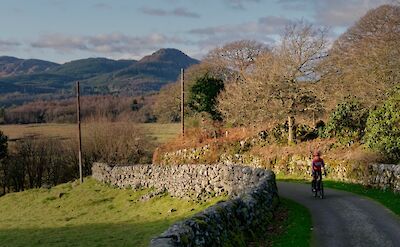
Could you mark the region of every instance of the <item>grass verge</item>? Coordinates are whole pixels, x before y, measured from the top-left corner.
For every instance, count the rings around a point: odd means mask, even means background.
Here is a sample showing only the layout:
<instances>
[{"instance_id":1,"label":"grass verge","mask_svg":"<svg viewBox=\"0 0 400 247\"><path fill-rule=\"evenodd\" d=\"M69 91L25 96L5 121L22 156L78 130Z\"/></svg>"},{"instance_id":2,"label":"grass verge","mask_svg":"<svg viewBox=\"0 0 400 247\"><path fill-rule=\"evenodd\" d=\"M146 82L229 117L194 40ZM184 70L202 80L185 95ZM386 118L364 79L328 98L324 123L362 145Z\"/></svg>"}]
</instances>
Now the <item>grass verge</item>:
<instances>
[{"instance_id":1,"label":"grass verge","mask_svg":"<svg viewBox=\"0 0 400 247\"><path fill-rule=\"evenodd\" d=\"M21 246L108 246L148 246L150 239L167 229L169 225L177 221L190 216L208 207L225 198L214 198L210 201L199 203L188 200L173 198L167 195L145 201L140 199L142 195L147 194L149 190L138 191L117 189L98 182L88 177L82 185L74 182L59 185L50 189L35 189L17 193L10 193L0 198L0 246L16 247Z\"/></svg>"},{"instance_id":2,"label":"grass verge","mask_svg":"<svg viewBox=\"0 0 400 247\"><path fill-rule=\"evenodd\" d=\"M281 197L280 199L281 203L275 212L270 226L269 226L266 238L259 242L250 244L249 246L254 247L256 246L261 247L271 246L276 247L289 247L293 246L302 247L308 247L310 246L312 231L312 224L311 215L307 208L291 200Z\"/></svg>"}]
</instances>

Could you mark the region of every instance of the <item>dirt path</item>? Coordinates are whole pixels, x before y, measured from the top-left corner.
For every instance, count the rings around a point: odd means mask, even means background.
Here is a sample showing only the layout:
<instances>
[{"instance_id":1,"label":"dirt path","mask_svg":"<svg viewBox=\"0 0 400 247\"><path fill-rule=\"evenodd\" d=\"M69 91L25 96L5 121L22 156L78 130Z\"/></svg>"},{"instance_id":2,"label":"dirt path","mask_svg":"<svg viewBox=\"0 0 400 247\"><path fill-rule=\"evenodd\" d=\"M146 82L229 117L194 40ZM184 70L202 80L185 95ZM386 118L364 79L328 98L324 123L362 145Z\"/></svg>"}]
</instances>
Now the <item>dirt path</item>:
<instances>
[{"instance_id":1,"label":"dirt path","mask_svg":"<svg viewBox=\"0 0 400 247\"><path fill-rule=\"evenodd\" d=\"M313 225L313 246L330 246L334 247L347 246L383 246L387 247L392 246L400 246L400 217L397 216L383 206L371 200L351 193L330 189L325 189L325 199L314 198L311 193L310 185L284 182L278 182L279 195L283 197L291 199L303 205L309 209L312 215Z\"/></svg>"}]
</instances>

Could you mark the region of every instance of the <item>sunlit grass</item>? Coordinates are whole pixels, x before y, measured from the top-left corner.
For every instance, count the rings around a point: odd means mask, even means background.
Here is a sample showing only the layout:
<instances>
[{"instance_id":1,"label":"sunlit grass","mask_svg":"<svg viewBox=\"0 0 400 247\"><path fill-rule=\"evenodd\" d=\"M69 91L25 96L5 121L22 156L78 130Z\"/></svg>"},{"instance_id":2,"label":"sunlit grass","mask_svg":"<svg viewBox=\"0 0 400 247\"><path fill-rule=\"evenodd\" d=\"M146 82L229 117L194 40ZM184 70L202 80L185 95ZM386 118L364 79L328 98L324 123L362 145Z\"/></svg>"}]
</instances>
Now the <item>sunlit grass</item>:
<instances>
[{"instance_id":1,"label":"sunlit grass","mask_svg":"<svg viewBox=\"0 0 400 247\"><path fill-rule=\"evenodd\" d=\"M167 124L150 123L146 124L139 124L148 135L155 138L157 142L162 143L164 143L176 137L180 134L181 129L180 128L180 124L173 123Z\"/></svg>"},{"instance_id":2,"label":"sunlit grass","mask_svg":"<svg viewBox=\"0 0 400 247\"><path fill-rule=\"evenodd\" d=\"M303 206L291 200L285 198L281 198L282 208L288 211L287 218L285 221L276 224L284 229L282 233L276 236L272 236L271 240L272 246L277 247L285 247L296 246L300 247L302 246L306 247L310 246L311 236L312 230L312 224L311 215L309 211Z\"/></svg>"},{"instance_id":3,"label":"sunlit grass","mask_svg":"<svg viewBox=\"0 0 400 247\"><path fill-rule=\"evenodd\" d=\"M139 200L142 195L148 193L149 190L137 191L117 189L97 182L89 177L81 186L75 182L67 183L48 189L36 189L23 192L8 194L0 198L0 246L147 246L150 239L164 231L172 223L198 212L224 198L216 198L201 204L188 200L173 198L167 195L160 198L154 198L147 201ZM173 208L178 210L174 212L169 212Z\"/></svg>"}]
</instances>

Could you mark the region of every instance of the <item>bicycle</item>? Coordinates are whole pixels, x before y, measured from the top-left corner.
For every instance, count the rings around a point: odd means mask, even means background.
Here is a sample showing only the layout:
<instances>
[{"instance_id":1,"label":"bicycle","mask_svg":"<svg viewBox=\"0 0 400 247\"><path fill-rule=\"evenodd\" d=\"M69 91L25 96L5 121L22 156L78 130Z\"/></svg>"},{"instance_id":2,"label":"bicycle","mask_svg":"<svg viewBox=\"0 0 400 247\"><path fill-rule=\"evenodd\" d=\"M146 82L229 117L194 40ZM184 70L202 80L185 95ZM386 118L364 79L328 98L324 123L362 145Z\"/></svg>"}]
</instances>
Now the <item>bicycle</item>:
<instances>
[{"instance_id":1,"label":"bicycle","mask_svg":"<svg viewBox=\"0 0 400 247\"><path fill-rule=\"evenodd\" d=\"M315 198L320 197L318 198L324 199L324 188L322 179L322 175L321 173L321 178L319 181L317 178L317 180L313 178L313 180L311 184L312 190L312 192ZM326 174L325 175L326 177Z\"/></svg>"}]
</instances>

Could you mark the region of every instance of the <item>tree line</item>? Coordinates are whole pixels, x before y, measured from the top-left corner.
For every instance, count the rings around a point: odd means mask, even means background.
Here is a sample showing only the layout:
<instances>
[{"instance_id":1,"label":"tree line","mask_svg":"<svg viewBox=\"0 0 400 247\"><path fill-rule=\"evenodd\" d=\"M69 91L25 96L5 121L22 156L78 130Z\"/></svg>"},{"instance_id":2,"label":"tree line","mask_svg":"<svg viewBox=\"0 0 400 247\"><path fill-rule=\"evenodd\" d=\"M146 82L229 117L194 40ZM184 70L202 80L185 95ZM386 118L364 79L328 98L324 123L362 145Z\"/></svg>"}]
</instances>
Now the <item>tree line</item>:
<instances>
[{"instance_id":1,"label":"tree line","mask_svg":"<svg viewBox=\"0 0 400 247\"><path fill-rule=\"evenodd\" d=\"M81 97L81 114L83 120L101 119L111 121L123 121L143 122L154 122L155 118L151 111L151 107L154 97L150 95L146 97L133 97L122 96L103 95L99 96L85 96ZM74 98L59 100L40 100L31 102L18 106L7 108L0 108L0 123L7 124L49 123L72 123L76 122L76 99Z\"/></svg>"},{"instance_id":2,"label":"tree line","mask_svg":"<svg viewBox=\"0 0 400 247\"><path fill-rule=\"evenodd\" d=\"M31 188L50 187L55 185L73 180L78 178L77 142L70 140L65 140L58 138L40 137L26 137L13 142L8 142L8 138L4 133L0 131L0 195L10 192L17 191L21 191ZM112 164L145 163L151 163L155 143L143 133L142 129L131 123L121 123L115 124L108 122L95 124L83 134L83 174L86 176L91 174L91 167L93 162L106 162Z\"/></svg>"}]
</instances>

